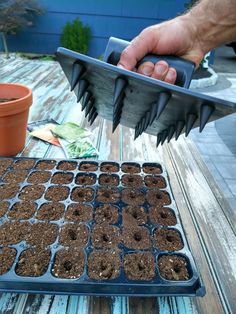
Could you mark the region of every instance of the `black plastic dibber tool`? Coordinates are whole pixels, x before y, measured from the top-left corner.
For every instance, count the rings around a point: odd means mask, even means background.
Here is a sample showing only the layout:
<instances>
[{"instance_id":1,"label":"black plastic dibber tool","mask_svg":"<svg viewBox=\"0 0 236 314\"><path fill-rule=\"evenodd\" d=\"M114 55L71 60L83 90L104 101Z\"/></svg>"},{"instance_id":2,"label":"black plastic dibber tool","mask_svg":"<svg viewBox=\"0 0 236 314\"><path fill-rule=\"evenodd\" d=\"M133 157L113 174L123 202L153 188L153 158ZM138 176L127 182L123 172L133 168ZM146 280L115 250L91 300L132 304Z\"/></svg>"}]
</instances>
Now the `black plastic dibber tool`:
<instances>
[{"instance_id":1,"label":"black plastic dibber tool","mask_svg":"<svg viewBox=\"0 0 236 314\"><path fill-rule=\"evenodd\" d=\"M148 55L138 63L140 64L145 61L151 61L155 63L160 60L165 60L171 66L177 70L177 77L176 86L130 71L116 67L120 57L121 53L129 44L129 42L114 38L110 38L104 56L104 61L97 60L64 48L58 48L57 53L57 58L70 83L72 89L76 94L78 101L82 100L82 110L89 106L85 111L91 123L93 123L98 115L106 119L113 121L113 132L119 124L135 129L135 139L144 132L157 136L157 145L162 144L166 141L168 142L173 138L178 139L181 133L189 134L192 128L199 127L200 132L204 129L205 125L209 122L230 114L236 111L236 103L231 102L201 94L188 89L191 81L195 66L192 62L172 56L160 56Z\"/></svg>"}]
</instances>

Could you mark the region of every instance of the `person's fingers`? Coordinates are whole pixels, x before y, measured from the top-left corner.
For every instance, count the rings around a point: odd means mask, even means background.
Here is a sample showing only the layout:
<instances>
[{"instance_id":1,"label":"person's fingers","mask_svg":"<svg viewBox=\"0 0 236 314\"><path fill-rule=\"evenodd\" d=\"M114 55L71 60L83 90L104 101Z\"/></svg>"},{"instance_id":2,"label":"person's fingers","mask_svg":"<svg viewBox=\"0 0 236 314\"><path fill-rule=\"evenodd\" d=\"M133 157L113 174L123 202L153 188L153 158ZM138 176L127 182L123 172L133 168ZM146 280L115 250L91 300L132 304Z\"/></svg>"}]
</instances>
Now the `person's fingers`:
<instances>
[{"instance_id":1,"label":"person's fingers","mask_svg":"<svg viewBox=\"0 0 236 314\"><path fill-rule=\"evenodd\" d=\"M151 62L145 62L139 66L137 72L139 73L147 76L151 76L153 74L154 68L154 64Z\"/></svg>"},{"instance_id":2,"label":"person's fingers","mask_svg":"<svg viewBox=\"0 0 236 314\"><path fill-rule=\"evenodd\" d=\"M159 80L164 80L168 72L169 68L169 66L167 62L163 61L160 61L156 63L154 69L153 73L152 73L151 77Z\"/></svg>"},{"instance_id":3,"label":"person's fingers","mask_svg":"<svg viewBox=\"0 0 236 314\"><path fill-rule=\"evenodd\" d=\"M170 67L167 73L165 78L164 79L164 80L166 83L175 84L176 79L177 77L177 73L175 69L171 67Z\"/></svg>"}]
</instances>

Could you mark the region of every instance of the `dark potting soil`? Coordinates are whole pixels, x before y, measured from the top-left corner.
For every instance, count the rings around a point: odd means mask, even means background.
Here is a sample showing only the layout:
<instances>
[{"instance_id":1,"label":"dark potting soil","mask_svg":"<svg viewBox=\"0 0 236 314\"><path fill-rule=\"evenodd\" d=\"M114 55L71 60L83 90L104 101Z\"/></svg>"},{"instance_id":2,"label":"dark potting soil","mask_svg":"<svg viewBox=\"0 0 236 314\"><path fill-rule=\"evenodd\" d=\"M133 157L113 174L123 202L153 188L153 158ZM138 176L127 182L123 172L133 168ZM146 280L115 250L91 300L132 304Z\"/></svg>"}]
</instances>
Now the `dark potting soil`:
<instances>
[{"instance_id":1,"label":"dark potting soil","mask_svg":"<svg viewBox=\"0 0 236 314\"><path fill-rule=\"evenodd\" d=\"M5 215L6 211L8 210L9 204L7 201L4 201L0 202L0 218Z\"/></svg>"},{"instance_id":2,"label":"dark potting soil","mask_svg":"<svg viewBox=\"0 0 236 314\"><path fill-rule=\"evenodd\" d=\"M30 185L23 187L23 188L20 193L19 198L22 200L36 200L42 197L43 194L45 190L45 187L41 185Z\"/></svg>"},{"instance_id":3,"label":"dark potting soil","mask_svg":"<svg viewBox=\"0 0 236 314\"><path fill-rule=\"evenodd\" d=\"M119 176L115 175L111 175L103 174L99 176L99 184L105 186L118 186L119 184Z\"/></svg>"},{"instance_id":4,"label":"dark potting soil","mask_svg":"<svg viewBox=\"0 0 236 314\"><path fill-rule=\"evenodd\" d=\"M179 232L175 230L171 229L156 229L154 233L154 243L155 247L159 248L160 250L175 251L181 250L183 248L183 244L181 236Z\"/></svg>"},{"instance_id":5,"label":"dark potting soil","mask_svg":"<svg viewBox=\"0 0 236 314\"><path fill-rule=\"evenodd\" d=\"M133 187L138 188L142 187L143 185L142 177L138 175L123 175L121 181L122 179L122 184L125 186Z\"/></svg>"},{"instance_id":6,"label":"dark potting soil","mask_svg":"<svg viewBox=\"0 0 236 314\"><path fill-rule=\"evenodd\" d=\"M32 224L28 233L27 240L28 244L35 245L46 246L51 244L54 243L57 237L58 230L58 226L55 224L53 224L45 222L40 222L38 223Z\"/></svg>"},{"instance_id":7,"label":"dark potting soil","mask_svg":"<svg viewBox=\"0 0 236 314\"><path fill-rule=\"evenodd\" d=\"M149 204L152 205L159 206L161 207L165 205L169 205L171 202L171 201L170 197L168 193L164 191L158 191L155 189L153 190L149 190L146 195L146 199Z\"/></svg>"},{"instance_id":8,"label":"dark potting soil","mask_svg":"<svg viewBox=\"0 0 236 314\"><path fill-rule=\"evenodd\" d=\"M13 198L15 197L18 192L19 188L19 186L15 184L4 184L0 185L0 200L8 199Z\"/></svg>"},{"instance_id":9,"label":"dark potting soil","mask_svg":"<svg viewBox=\"0 0 236 314\"><path fill-rule=\"evenodd\" d=\"M27 176L28 172L25 170L16 170L14 171L10 171L5 174L3 178L3 181L7 183L19 183L24 181Z\"/></svg>"},{"instance_id":10,"label":"dark potting soil","mask_svg":"<svg viewBox=\"0 0 236 314\"><path fill-rule=\"evenodd\" d=\"M100 224L94 226L92 232L92 244L94 248L101 249L106 249L117 248L118 244L120 241L120 237L119 228L108 224Z\"/></svg>"},{"instance_id":11,"label":"dark potting soil","mask_svg":"<svg viewBox=\"0 0 236 314\"><path fill-rule=\"evenodd\" d=\"M28 249L22 252L18 260L18 262L16 268L16 274L20 276L30 276L35 277L42 276L47 270L49 264L50 258L50 253L48 250L41 248L37 248L35 249Z\"/></svg>"},{"instance_id":12,"label":"dark potting soil","mask_svg":"<svg viewBox=\"0 0 236 314\"><path fill-rule=\"evenodd\" d=\"M23 202L18 202L13 205L7 215L9 219L28 219L32 217L35 213L37 206L35 203L28 201L21 201Z\"/></svg>"},{"instance_id":13,"label":"dark potting soil","mask_svg":"<svg viewBox=\"0 0 236 314\"><path fill-rule=\"evenodd\" d=\"M84 162L80 164L79 169L81 171L89 172L92 171L97 171L98 167L98 164L96 163Z\"/></svg>"},{"instance_id":14,"label":"dark potting soil","mask_svg":"<svg viewBox=\"0 0 236 314\"><path fill-rule=\"evenodd\" d=\"M124 260L124 270L127 278L131 280L152 280L155 276L155 264L154 257L151 253L147 252L148 253L134 253L125 255Z\"/></svg>"},{"instance_id":15,"label":"dark potting soil","mask_svg":"<svg viewBox=\"0 0 236 314\"><path fill-rule=\"evenodd\" d=\"M69 224L70 223L63 225L63 226L60 231L60 236L59 241L61 245L73 247L84 247L86 244L88 240L88 228L83 224Z\"/></svg>"},{"instance_id":16,"label":"dark potting soil","mask_svg":"<svg viewBox=\"0 0 236 314\"><path fill-rule=\"evenodd\" d=\"M190 279L190 275L188 271L187 261L184 257L176 255L162 255L158 260L158 264L160 275L164 278L168 280L173 280L177 281L184 280L188 280Z\"/></svg>"},{"instance_id":17,"label":"dark potting soil","mask_svg":"<svg viewBox=\"0 0 236 314\"><path fill-rule=\"evenodd\" d=\"M29 229L30 231L30 226L29 222L20 222L14 221L16 222L6 222L0 226L0 245L5 245L16 244L26 239L28 235Z\"/></svg>"},{"instance_id":18,"label":"dark potting soil","mask_svg":"<svg viewBox=\"0 0 236 314\"><path fill-rule=\"evenodd\" d=\"M127 204L135 206L136 205L142 205L145 201L145 195L142 191L133 189L123 189L122 192L122 201Z\"/></svg>"},{"instance_id":19,"label":"dark potting soil","mask_svg":"<svg viewBox=\"0 0 236 314\"><path fill-rule=\"evenodd\" d=\"M0 275L2 275L8 272L11 268L15 259L17 252L14 248L10 248L6 247L4 248L0 248Z\"/></svg>"},{"instance_id":20,"label":"dark potting soil","mask_svg":"<svg viewBox=\"0 0 236 314\"><path fill-rule=\"evenodd\" d=\"M161 189L166 187L166 183L164 178L161 176L154 176L148 175L144 177L145 185L150 188L156 188Z\"/></svg>"},{"instance_id":21,"label":"dark potting soil","mask_svg":"<svg viewBox=\"0 0 236 314\"><path fill-rule=\"evenodd\" d=\"M99 224L104 223L113 224L117 223L118 219L118 208L110 204L105 204L103 205L97 206L95 210L95 221Z\"/></svg>"},{"instance_id":22,"label":"dark potting soil","mask_svg":"<svg viewBox=\"0 0 236 314\"><path fill-rule=\"evenodd\" d=\"M56 185L58 186L50 186L47 190L44 197L45 197L46 200L58 202L58 201L62 201L66 199L69 195L70 190L69 189L68 187L64 186Z\"/></svg>"},{"instance_id":23,"label":"dark potting soil","mask_svg":"<svg viewBox=\"0 0 236 314\"><path fill-rule=\"evenodd\" d=\"M98 188L97 190L97 194L96 199L98 202L105 203L115 203L119 201L120 197L120 193L118 189L106 188Z\"/></svg>"},{"instance_id":24,"label":"dark potting soil","mask_svg":"<svg viewBox=\"0 0 236 314\"><path fill-rule=\"evenodd\" d=\"M133 163L123 163L121 167L121 170L125 173L139 173L141 170L140 165Z\"/></svg>"},{"instance_id":25,"label":"dark potting soil","mask_svg":"<svg viewBox=\"0 0 236 314\"><path fill-rule=\"evenodd\" d=\"M75 170L77 167L77 163L75 162L67 161L63 161L59 163L57 167L57 169L65 171Z\"/></svg>"},{"instance_id":26,"label":"dark potting soil","mask_svg":"<svg viewBox=\"0 0 236 314\"><path fill-rule=\"evenodd\" d=\"M20 170L18 169L24 170L28 170L34 167L35 163L35 161L30 159L21 159L23 160L18 160L14 163L13 168L14 169Z\"/></svg>"},{"instance_id":27,"label":"dark potting soil","mask_svg":"<svg viewBox=\"0 0 236 314\"><path fill-rule=\"evenodd\" d=\"M17 100L19 98L0 98L0 103L3 103Z\"/></svg>"},{"instance_id":28,"label":"dark potting soil","mask_svg":"<svg viewBox=\"0 0 236 314\"><path fill-rule=\"evenodd\" d=\"M78 278L83 274L85 263L85 259L84 254L82 250L66 249L62 249L57 252L55 258L54 265L52 270L52 274L56 277L63 278L68 278L72 279L74 278Z\"/></svg>"},{"instance_id":29,"label":"dark potting soil","mask_svg":"<svg viewBox=\"0 0 236 314\"><path fill-rule=\"evenodd\" d=\"M45 203L41 205L37 213L37 214L36 218L40 220L44 220L48 221L53 220L58 220L62 218L65 209L65 205L61 203L55 202L48 202L50 203Z\"/></svg>"},{"instance_id":30,"label":"dark potting soil","mask_svg":"<svg viewBox=\"0 0 236 314\"><path fill-rule=\"evenodd\" d=\"M51 181L51 183L56 184L70 184L72 182L73 178L73 174L71 173L55 173L52 178Z\"/></svg>"},{"instance_id":31,"label":"dark potting soil","mask_svg":"<svg viewBox=\"0 0 236 314\"><path fill-rule=\"evenodd\" d=\"M176 217L174 213L171 209L163 207L156 207L154 206L149 208L149 215L151 222L155 224L159 224L165 226L171 226L176 225L177 222Z\"/></svg>"},{"instance_id":32,"label":"dark potting soil","mask_svg":"<svg viewBox=\"0 0 236 314\"><path fill-rule=\"evenodd\" d=\"M147 215L145 211L144 207L138 206L130 206L132 205L124 207L123 208L122 213L123 225L127 227L131 226L132 225L142 225L146 223L147 221Z\"/></svg>"},{"instance_id":33,"label":"dark potting soil","mask_svg":"<svg viewBox=\"0 0 236 314\"><path fill-rule=\"evenodd\" d=\"M114 279L118 277L120 273L120 268L121 264L119 254L115 251L92 251L88 258L88 274L91 279L100 280L105 280Z\"/></svg>"},{"instance_id":34,"label":"dark potting soil","mask_svg":"<svg viewBox=\"0 0 236 314\"><path fill-rule=\"evenodd\" d=\"M45 170L51 170L55 167L56 163L56 161L54 160L46 160L42 161L39 161L36 166L36 169Z\"/></svg>"},{"instance_id":35,"label":"dark potting soil","mask_svg":"<svg viewBox=\"0 0 236 314\"><path fill-rule=\"evenodd\" d=\"M67 208L65 215L65 219L69 221L76 222L87 222L91 220L92 218L93 209L92 206L83 204L79 204L75 203L74 204L70 204Z\"/></svg>"},{"instance_id":36,"label":"dark potting soil","mask_svg":"<svg viewBox=\"0 0 236 314\"><path fill-rule=\"evenodd\" d=\"M94 190L91 188L87 188L78 187L74 188L71 194L71 200L72 200L76 202L91 202L93 200L94 196Z\"/></svg>"},{"instance_id":37,"label":"dark potting soil","mask_svg":"<svg viewBox=\"0 0 236 314\"><path fill-rule=\"evenodd\" d=\"M162 173L162 169L160 165L156 164L147 164L143 165L143 172L144 172L148 174L160 174Z\"/></svg>"},{"instance_id":38,"label":"dark potting soil","mask_svg":"<svg viewBox=\"0 0 236 314\"><path fill-rule=\"evenodd\" d=\"M81 173L76 176L75 183L79 185L93 185L97 182L96 181L97 176L94 174L88 174L90 173L86 174Z\"/></svg>"},{"instance_id":39,"label":"dark potting soil","mask_svg":"<svg viewBox=\"0 0 236 314\"><path fill-rule=\"evenodd\" d=\"M119 170L119 164L115 163L102 163L100 167L100 171L105 172L118 172Z\"/></svg>"},{"instance_id":40,"label":"dark potting soil","mask_svg":"<svg viewBox=\"0 0 236 314\"><path fill-rule=\"evenodd\" d=\"M13 164L13 160L9 159L4 159L0 160L0 169L5 170L6 170Z\"/></svg>"},{"instance_id":41,"label":"dark potting soil","mask_svg":"<svg viewBox=\"0 0 236 314\"><path fill-rule=\"evenodd\" d=\"M45 183L48 182L51 176L51 173L48 171L34 171L36 172L32 172L29 176L27 180L28 183L39 184Z\"/></svg>"},{"instance_id":42,"label":"dark potting soil","mask_svg":"<svg viewBox=\"0 0 236 314\"><path fill-rule=\"evenodd\" d=\"M123 238L124 244L127 248L134 249L141 249L139 250L145 249L149 249L151 245L149 230L147 228L138 226L130 226L128 227L124 227L123 232Z\"/></svg>"}]
</instances>

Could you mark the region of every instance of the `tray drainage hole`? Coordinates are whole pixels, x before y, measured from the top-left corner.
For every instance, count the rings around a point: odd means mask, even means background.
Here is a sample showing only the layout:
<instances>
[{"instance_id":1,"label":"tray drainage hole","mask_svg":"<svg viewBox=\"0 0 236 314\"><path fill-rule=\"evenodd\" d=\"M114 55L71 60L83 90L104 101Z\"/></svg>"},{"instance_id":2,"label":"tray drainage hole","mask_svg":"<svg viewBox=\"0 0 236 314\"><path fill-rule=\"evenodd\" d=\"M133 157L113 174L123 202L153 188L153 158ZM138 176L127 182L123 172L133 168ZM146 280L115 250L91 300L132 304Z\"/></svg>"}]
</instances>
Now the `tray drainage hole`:
<instances>
[{"instance_id":1,"label":"tray drainage hole","mask_svg":"<svg viewBox=\"0 0 236 314\"><path fill-rule=\"evenodd\" d=\"M133 217L133 218L137 219L138 217L137 211L133 211L132 215Z\"/></svg>"},{"instance_id":2,"label":"tray drainage hole","mask_svg":"<svg viewBox=\"0 0 236 314\"><path fill-rule=\"evenodd\" d=\"M83 176L82 178L81 181L82 184L86 182L86 180Z\"/></svg>"},{"instance_id":3,"label":"tray drainage hole","mask_svg":"<svg viewBox=\"0 0 236 314\"><path fill-rule=\"evenodd\" d=\"M157 193L156 196L157 199L162 199L162 195L159 193Z\"/></svg>"},{"instance_id":4,"label":"tray drainage hole","mask_svg":"<svg viewBox=\"0 0 236 314\"><path fill-rule=\"evenodd\" d=\"M107 191L103 193L103 196L108 199L110 196L108 192Z\"/></svg>"},{"instance_id":5,"label":"tray drainage hole","mask_svg":"<svg viewBox=\"0 0 236 314\"><path fill-rule=\"evenodd\" d=\"M181 267L179 265L175 265L173 268L173 270L176 272L174 273L179 273L181 271Z\"/></svg>"},{"instance_id":6,"label":"tray drainage hole","mask_svg":"<svg viewBox=\"0 0 236 314\"><path fill-rule=\"evenodd\" d=\"M167 213L163 212L160 213L161 218L166 219L168 217Z\"/></svg>"},{"instance_id":7,"label":"tray drainage hole","mask_svg":"<svg viewBox=\"0 0 236 314\"><path fill-rule=\"evenodd\" d=\"M134 240L139 242L140 240L141 242L142 237L140 232L138 232L134 233L134 237L133 235Z\"/></svg>"},{"instance_id":8,"label":"tray drainage hole","mask_svg":"<svg viewBox=\"0 0 236 314\"><path fill-rule=\"evenodd\" d=\"M136 193L133 191L130 192L130 197L133 198L137 197L136 196Z\"/></svg>"},{"instance_id":9,"label":"tray drainage hole","mask_svg":"<svg viewBox=\"0 0 236 314\"><path fill-rule=\"evenodd\" d=\"M103 234L102 236L102 240L105 242L109 242L109 236L107 234Z\"/></svg>"},{"instance_id":10,"label":"tray drainage hole","mask_svg":"<svg viewBox=\"0 0 236 314\"><path fill-rule=\"evenodd\" d=\"M74 209L73 215L78 216L80 216L80 212L77 208L75 211Z\"/></svg>"},{"instance_id":11,"label":"tray drainage hole","mask_svg":"<svg viewBox=\"0 0 236 314\"><path fill-rule=\"evenodd\" d=\"M129 178L129 180L128 180L130 183L134 182L134 178Z\"/></svg>"},{"instance_id":12,"label":"tray drainage hole","mask_svg":"<svg viewBox=\"0 0 236 314\"><path fill-rule=\"evenodd\" d=\"M109 183L110 181L109 177L108 179L107 177L104 181L106 182L104 183Z\"/></svg>"},{"instance_id":13,"label":"tray drainage hole","mask_svg":"<svg viewBox=\"0 0 236 314\"><path fill-rule=\"evenodd\" d=\"M70 271L72 268L72 263L68 260L66 260L63 265L66 271Z\"/></svg>"},{"instance_id":14,"label":"tray drainage hole","mask_svg":"<svg viewBox=\"0 0 236 314\"><path fill-rule=\"evenodd\" d=\"M153 184L157 184L158 182L158 180L157 179L153 179Z\"/></svg>"},{"instance_id":15,"label":"tray drainage hole","mask_svg":"<svg viewBox=\"0 0 236 314\"><path fill-rule=\"evenodd\" d=\"M173 242L174 241L174 237L170 235L168 235L167 234L166 239L168 242Z\"/></svg>"},{"instance_id":16,"label":"tray drainage hole","mask_svg":"<svg viewBox=\"0 0 236 314\"><path fill-rule=\"evenodd\" d=\"M139 271L143 271L145 268L145 264L144 266L143 262L139 262L138 265L138 267Z\"/></svg>"},{"instance_id":17,"label":"tray drainage hole","mask_svg":"<svg viewBox=\"0 0 236 314\"><path fill-rule=\"evenodd\" d=\"M79 191L77 195L79 196L77 197L84 197L84 192L80 191Z\"/></svg>"},{"instance_id":18,"label":"tray drainage hole","mask_svg":"<svg viewBox=\"0 0 236 314\"><path fill-rule=\"evenodd\" d=\"M68 234L71 240L76 240L77 238L75 231L74 231L70 229L68 230Z\"/></svg>"}]
</instances>

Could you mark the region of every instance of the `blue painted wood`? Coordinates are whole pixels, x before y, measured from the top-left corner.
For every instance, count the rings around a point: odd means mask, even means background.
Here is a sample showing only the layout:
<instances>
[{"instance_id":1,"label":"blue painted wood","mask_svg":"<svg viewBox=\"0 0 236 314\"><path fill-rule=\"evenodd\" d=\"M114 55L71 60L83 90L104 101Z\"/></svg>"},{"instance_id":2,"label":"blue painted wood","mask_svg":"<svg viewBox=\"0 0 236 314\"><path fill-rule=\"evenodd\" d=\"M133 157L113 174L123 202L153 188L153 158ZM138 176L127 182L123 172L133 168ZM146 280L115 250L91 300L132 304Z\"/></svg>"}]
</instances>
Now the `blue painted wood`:
<instances>
[{"instance_id":1,"label":"blue painted wood","mask_svg":"<svg viewBox=\"0 0 236 314\"><path fill-rule=\"evenodd\" d=\"M42 16L37 18L33 27L29 28L15 36L7 36L10 51L44 53L54 53L60 44L60 35L66 22L72 21L78 16L83 23L90 26L92 33L92 38L88 54L94 57L99 57L104 51L108 38L112 36L129 40L136 36L143 28L173 17L184 11L185 5L190 0L138 0L119 0L113 1L101 0L97 1L89 0L70 0L53 1L47 0L41 0L39 1L46 10L46 13ZM0 44L0 50L4 50L1 42Z\"/></svg>"}]
</instances>

